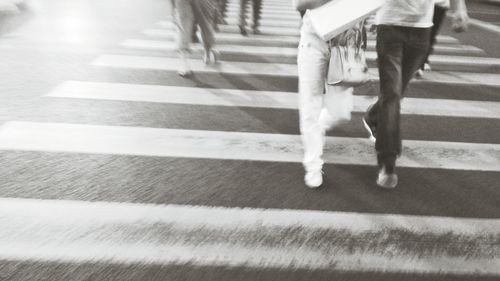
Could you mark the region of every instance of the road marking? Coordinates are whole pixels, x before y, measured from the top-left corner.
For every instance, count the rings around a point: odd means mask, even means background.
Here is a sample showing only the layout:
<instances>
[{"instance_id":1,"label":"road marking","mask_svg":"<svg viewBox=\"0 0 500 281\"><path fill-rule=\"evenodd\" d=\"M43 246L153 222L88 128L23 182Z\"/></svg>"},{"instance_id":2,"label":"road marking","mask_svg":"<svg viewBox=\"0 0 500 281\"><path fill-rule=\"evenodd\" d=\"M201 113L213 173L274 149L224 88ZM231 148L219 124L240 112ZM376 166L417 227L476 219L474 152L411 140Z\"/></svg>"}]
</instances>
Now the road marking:
<instances>
[{"instance_id":1,"label":"road marking","mask_svg":"<svg viewBox=\"0 0 500 281\"><path fill-rule=\"evenodd\" d=\"M251 45L262 46L262 43L255 43L251 41L256 40L264 40L263 43L272 44L279 46L284 46L292 48L297 48L299 37L290 35L284 36L281 34L276 38L269 38L269 36L261 35L255 35L251 34L247 37L243 37L235 31L232 33L215 33L217 45L224 44L242 45L246 46ZM434 52L440 52L458 54L485 55L484 51L474 46L459 44L454 38L440 37L441 41L434 46ZM174 40L177 33L174 29L165 29L165 27L170 25L166 21L162 21L155 24L161 29L145 29L142 33L150 37ZM268 25L286 27L290 28L296 26L295 22L292 24L286 21L269 21ZM371 38L368 41L368 46L371 50L375 48L375 38ZM230 24L234 22L229 19ZM234 23L235 27L237 24L235 21Z\"/></svg>"},{"instance_id":2,"label":"road marking","mask_svg":"<svg viewBox=\"0 0 500 281\"><path fill-rule=\"evenodd\" d=\"M478 27L495 33L500 34L500 26L499 26L492 24L479 20L471 18L469 20L470 24Z\"/></svg>"},{"instance_id":3,"label":"road marking","mask_svg":"<svg viewBox=\"0 0 500 281\"><path fill-rule=\"evenodd\" d=\"M277 58L283 57L296 60L297 54L297 47L256 46L246 46L242 49L241 45L219 44L215 48L223 54L235 54L245 56L273 56ZM126 48L143 49L150 50L173 51L177 50L176 44L171 41L161 40L157 41L151 40L140 40L128 39L121 43L120 45ZM197 52L203 51L203 46L197 44L191 46L191 49Z\"/></svg>"},{"instance_id":4,"label":"road marking","mask_svg":"<svg viewBox=\"0 0 500 281\"><path fill-rule=\"evenodd\" d=\"M281 46L245 46L245 48L240 47L245 43L241 41L241 45L233 44L218 44L216 48L223 55L237 55L247 57L257 56L262 57L273 57L267 59L272 59L277 60L281 59L285 62L296 63L298 50L296 46L285 47ZM431 59L434 66L438 67L444 65L455 66L453 65L474 66L480 68L488 67L495 68L500 68L500 59L494 58L446 55L432 54ZM127 48L176 52L177 48L176 43L172 41L162 40L150 40L128 39L121 43L121 46ZM449 50L463 54L473 55L478 53L482 54L481 50L458 48L446 48ZM374 62L377 56L376 52L373 50L374 46L369 46L371 50L366 52L366 56L368 61ZM199 44L195 44L191 46L192 51L203 52L203 46Z\"/></svg>"},{"instance_id":5,"label":"road marking","mask_svg":"<svg viewBox=\"0 0 500 281\"><path fill-rule=\"evenodd\" d=\"M147 102L206 105L219 106L252 107L286 109L297 109L297 93L287 92L263 91L185 87L115 83L70 81L66 81L46 95L50 97L75 98ZM402 114L442 116L496 119L500 119L500 102L438 99L404 98L401 109ZM368 106L374 102L377 97L369 96L356 96L354 98L354 112L364 112Z\"/></svg>"},{"instance_id":6,"label":"road marking","mask_svg":"<svg viewBox=\"0 0 500 281\"><path fill-rule=\"evenodd\" d=\"M239 34L231 33L216 33L215 35L217 44L228 42L237 42L241 44L250 45L265 45L280 46L297 47L299 42L299 37L290 36L276 35L272 36L258 35L248 34L250 36L244 37ZM172 40L176 37L176 32L171 30L161 29L147 29L141 32L147 36L153 38L171 39Z\"/></svg>"},{"instance_id":7,"label":"road marking","mask_svg":"<svg viewBox=\"0 0 500 281\"><path fill-rule=\"evenodd\" d=\"M301 34L299 28L276 27L270 26L259 26L260 36L280 35L293 36L297 36ZM240 34L240 28L236 25L219 25L220 33L227 33ZM167 30L175 31L177 27L172 23L168 21L163 21L156 24L158 26ZM298 22L300 19L297 12Z\"/></svg>"},{"instance_id":8,"label":"road marking","mask_svg":"<svg viewBox=\"0 0 500 281\"><path fill-rule=\"evenodd\" d=\"M221 73L243 75L262 75L276 77L282 77L297 78L297 66L293 64L265 63L226 61L213 65L206 66L201 60L189 59L188 61L192 70L196 72ZM175 58L148 56L110 55L101 55L91 63L91 65L103 67L130 68L172 71L176 71L179 64L179 59ZM450 71L434 71L426 75L423 79L411 81L412 83L435 82L459 85L483 85L500 86L500 74L484 73L454 72ZM370 69L371 76L374 81L378 81L378 73L376 69Z\"/></svg>"},{"instance_id":9,"label":"road marking","mask_svg":"<svg viewBox=\"0 0 500 281\"><path fill-rule=\"evenodd\" d=\"M262 19L266 18L273 19L279 18L290 19L295 19L298 21L302 20L301 19L300 14L299 12L292 9L276 10L277 9L271 10L267 10L263 9L260 15ZM227 8L225 17L228 18L239 18L240 14L240 12L239 8L237 9L232 9L229 7ZM246 14L248 19L249 19L253 16L248 9Z\"/></svg>"},{"instance_id":10,"label":"road marking","mask_svg":"<svg viewBox=\"0 0 500 281\"><path fill-rule=\"evenodd\" d=\"M202 266L240 266L254 268L318 269L329 270L457 274L500 275L500 247L497 243L500 231L500 219L480 219L355 213L276 209L232 208L182 205L164 205L56 200L22 199L0 199L0 211L2 215L2 227L0 231L0 258L6 260L27 260L69 262L91 262L166 264L190 264Z\"/></svg>"},{"instance_id":11,"label":"road marking","mask_svg":"<svg viewBox=\"0 0 500 281\"><path fill-rule=\"evenodd\" d=\"M297 66L292 64L264 63L231 62L227 61L223 63L207 66L201 60L188 60L193 71L218 72L222 73L241 74L246 75L250 74L276 76L290 76L295 77L297 72ZM102 55L92 62L91 64L97 66L129 68L154 69L161 70L177 71L179 60L176 58L141 56L113 55Z\"/></svg>"},{"instance_id":12,"label":"road marking","mask_svg":"<svg viewBox=\"0 0 500 281\"><path fill-rule=\"evenodd\" d=\"M301 24L300 20L298 21L294 19L293 20L281 19L263 19L259 21L260 26L268 26L283 27L294 28L299 29ZM226 18L226 21L228 25L238 25L240 21L236 18ZM252 21L248 21L251 22L252 24Z\"/></svg>"},{"instance_id":13,"label":"road marking","mask_svg":"<svg viewBox=\"0 0 500 281\"><path fill-rule=\"evenodd\" d=\"M0 149L13 150L63 152L171 157L240 160L282 162L302 162L302 147L299 135L268 134L258 133L168 129L137 127L106 126L59 123L8 122L0 128ZM398 161L398 167L428 168L457 170L492 171L500 171L500 144L492 144L404 140L403 155ZM373 144L364 138L326 137L324 161L328 163L358 165L375 165Z\"/></svg>"}]
</instances>

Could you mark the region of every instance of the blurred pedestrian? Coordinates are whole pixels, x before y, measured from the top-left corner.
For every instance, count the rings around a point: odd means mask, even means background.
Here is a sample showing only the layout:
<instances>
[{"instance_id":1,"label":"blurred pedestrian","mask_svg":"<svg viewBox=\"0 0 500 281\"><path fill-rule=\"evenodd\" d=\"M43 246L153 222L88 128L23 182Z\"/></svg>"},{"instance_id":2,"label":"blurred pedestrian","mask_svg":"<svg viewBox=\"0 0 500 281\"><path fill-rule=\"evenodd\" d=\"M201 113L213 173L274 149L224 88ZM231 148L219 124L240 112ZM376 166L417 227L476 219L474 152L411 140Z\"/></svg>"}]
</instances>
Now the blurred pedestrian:
<instances>
[{"instance_id":1,"label":"blurred pedestrian","mask_svg":"<svg viewBox=\"0 0 500 281\"><path fill-rule=\"evenodd\" d=\"M261 15L262 1L263 0L240 0L240 6L239 25L240 33L245 36L249 35L248 34L246 30L246 16L248 4L249 1L252 2L252 8L253 22L251 27L254 34L258 34L259 32L259 23Z\"/></svg>"},{"instance_id":2,"label":"blurred pedestrian","mask_svg":"<svg viewBox=\"0 0 500 281\"><path fill-rule=\"evenodd\" d=\"M433 25L431 29L431 33L430 37L431 37L430 45L425 62L417 72L417 77L422 77L425 71L431 71L431 68L429 58L430 54L433 52L433 48L436 43L438 33L446 15L447 10L450 8L450 0L435 0L434 13L432 23L433 21Z\"/></svg>"},{"instance_id":3,"label":"blurred pedestrian","mask_svg":"<svg viewBox=\"0 0 500 281\"><path fill-rule=\"evenodd\" d=\"M402 148L400 129L400 102L411 78L425 61L430 47L431 30L434 11L434 0L387 0L376 16L377 32L376 47L378 59L378 67L380 79L380 93L376 102L369 107L363 119L363 123L370 134L370 138L376 142L375 146L379 171L376 182L378 186L385 188L395 188L398 182L398 178L395 172L396 158L401 154ZM451 0L451 10L453 10L453 30L459 32L466 30L468 18L464 0Z\"/></svg>"},{"instance_id":4,"label":"blurred pedestrian","mask_svg":"<svg viewBox=\"0 0 500 281\"><path fill-rule=\"evenodd\" d=\"M350 120L353 106L353 87L328 84L327 77L331 61L331 50L338 42L339 36L329 41L325 41L317 35L312 25L310 17L306 10L321 6L331 0L295 0L296 9L303 15L297 61L299 84L299 115L300 129L304 152L303 165L305 170L304 183L310 188L317 188L323 184L323 166L324 162L322 158L324 148L326 131L341 123Z\"/></svg>"},{"instance_id":5,"label":"blurred pedestrian","mask_svg":"<svg viewBox=\"0 0 500 281\"><path fill-rule=\"evenodd\" d=\"M218 0L218 15L219 15L217 24L227 24L226 20L225 22L225 17L227 9L227 0Z\"/></svg>"},{"instance_id":6,"label":"blurred pedestrian","mask_svg":"<svg viewBox=\"0 0 500 281\"><path fill-rule=\"evenodd\" d=\"M179 66L178 74L182 76L188 76L192 74L188 61L187 56L190 51L190 45L195 37L196 25L199 26L201 33L202 41L204 49L204 54L203 61L207 64L215 63L217 59L214 49L215 40L213 26L213 21L214 15L218 6L215 0L170 0L172 7L173 5L174 17L174 22L178 29L177 48L181 62Z\"/></svg>"}]
</instances>

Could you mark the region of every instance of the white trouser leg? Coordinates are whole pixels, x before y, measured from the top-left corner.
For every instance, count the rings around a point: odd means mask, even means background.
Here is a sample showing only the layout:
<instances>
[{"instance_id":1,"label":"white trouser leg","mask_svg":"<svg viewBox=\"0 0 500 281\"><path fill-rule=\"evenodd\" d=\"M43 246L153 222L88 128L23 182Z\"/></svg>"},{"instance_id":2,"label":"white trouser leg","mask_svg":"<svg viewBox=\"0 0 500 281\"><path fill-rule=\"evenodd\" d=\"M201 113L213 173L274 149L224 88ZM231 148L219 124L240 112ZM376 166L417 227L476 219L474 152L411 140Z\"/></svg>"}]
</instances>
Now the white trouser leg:
<instances>
[{"instance_id":1,"label":"white trouser leg","mask_svg":"<svg viewBox=\"0 0 500 281\"><path fill-rule=\"evenodd\" d=\"M323 99L325 88L326 73L328 66L330 53L328 44L320 39L314 32L306 13L303 20L303 24L301 30L301 36L298 53L299 98L300 131L304 148L304 154L303 165L307 171L312 171L321 170L323 165L323 161L321 157L323 153L324 139L324 131L320 126L318 121L320 112L323 105Z\"/></svg>"}]
</instances>

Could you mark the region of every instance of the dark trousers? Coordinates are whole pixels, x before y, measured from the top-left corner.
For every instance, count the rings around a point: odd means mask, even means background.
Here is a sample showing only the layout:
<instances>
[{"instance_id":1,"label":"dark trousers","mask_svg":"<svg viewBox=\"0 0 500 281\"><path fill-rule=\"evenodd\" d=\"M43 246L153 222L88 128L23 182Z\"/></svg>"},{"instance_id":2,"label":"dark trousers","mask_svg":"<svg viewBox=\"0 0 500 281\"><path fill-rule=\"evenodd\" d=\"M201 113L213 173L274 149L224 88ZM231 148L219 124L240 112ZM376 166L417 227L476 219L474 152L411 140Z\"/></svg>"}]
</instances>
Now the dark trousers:
<instances>
[{"instance_id":1,"label":"dark trousers","mask_svg":"<svg viewBox=\"0 0 500 281\"><path fill-rule=\"evenodd\" d=\"M226 14L227 6L227 0L218 0L219 5L219 9L220 13L222 16L224 18Z\"/></svg>"},{"instance_id":2,"label":"dark trousers","mask_svg":"<svg viewBox=\"0 0 500 281\"><path fill-rule=\"evenodd\" d=\"M262 0L240 0L240 14L239 25L244 27L245 25L246 27L246 17L247 5L248 1L252 1L253 27L251 27L255 29L258 28L261 14Z\"/></svg>"},{"instance_id":3,"label":"dark trousers","mask_svg":"<svg viewBox=\"0 0 500 281\"><path fill-rule=\"evenodd\" d=\"M401 154L402 146L400 127L400 102L411 78L425 60L430 44L430 36L431 28L417 28L383 25L379 25L377 29L376 47L378 59L378 67L380 79L380 93L377 102L370 107L366 116L372 124L376 124L376 143L375 147L378 155L378 161L379 165L394 166L396 157Z\"/></svg>"},{"instance_id":4,"label":"dark trousers","mask_svg":"<svg viewBox=\"0 0 500 281\"><path fill-rule=\"evenodd\" d=\"M429 57L432 52L433 52L433 48L436 43L436 39L441 26L444 20L447 10L447 9L442 7L438 5L435 5L434 7L433 24L430 35L430 47L428 52L426 58L425 62L429 63ZM423 69L423 64L422 67Z\"/></svg>"}]
</instances>

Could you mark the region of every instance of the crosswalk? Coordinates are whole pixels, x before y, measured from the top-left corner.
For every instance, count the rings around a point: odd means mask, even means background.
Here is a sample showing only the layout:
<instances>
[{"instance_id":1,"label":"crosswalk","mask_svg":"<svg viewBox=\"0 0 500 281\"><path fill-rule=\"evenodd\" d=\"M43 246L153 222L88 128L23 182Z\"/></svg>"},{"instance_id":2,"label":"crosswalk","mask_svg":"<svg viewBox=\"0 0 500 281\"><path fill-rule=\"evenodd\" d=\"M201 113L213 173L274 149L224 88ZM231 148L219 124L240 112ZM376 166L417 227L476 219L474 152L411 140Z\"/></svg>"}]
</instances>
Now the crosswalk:
<instances>
[{"instance_id":1,"label":"crosswalk","mask_svg":"<svg viewBox=\"0 0 500 281\"><path fill-rule=\"evenodd\" d=\"M51 198L0 198L0 259L5 260L65 263L144 264L178 266L246 268L252 270L275 269L285 271L378 272L391 274L500 277L500 196L498 188L492 187L500 178L500 141L477 141L477 134L490 134L500 123L500 99L488 93L500 89L500 59L490 57L478 47L463 45L453 37L441 34L431 60L434 71L411 83L436 94L432 97L420 97L410 92L402 105L403 120L421 121L433 138L421 139L409 133L398 166L403 169L403 182L393 194L381 194L396 202L403 197L425 200L405 186L404 174L432 175L410 186L430 190L428 197L447 198L439 188L448 185L450 199L461 202L414 203L414 211L421 205L425 208L418 212L400 211L374 212L369 209L382 203L373 202L380 194L371 177L352 184L333 177L323 189L322 199L342 196L335 193L337 180L349 186L349 195L342 199L346 205L352 204L360 207L347 210L343 208L317 209L312 201L308 207L285 201L286 196L273 194L280 205L233 204L239 193L261 202L267 195L260 186L230 186L234 193L228 195L217 193L225 188L206 185L214 193L206 198L229 196L221 207L211 201L202 203L189 196L189 187L180 187L178 193L187 197L180 201L144 202L139 198L124 200L74 200ZM261 34L242 37L237 26L239 0L230 0L226 16L228 25L221 25L216 37L222 61L215 65L205 65L201 60L201 48L195 45L189 61L193 72L214 78L212 85L155 84L132 81L65 81L43 95L43 99L98 103L115 102L136 106L175 106L178 113L200 111L207 120L222 113L233 126L218 123L199 128L180 122L178 126L166 127L159 121L151 126L100 124L30 120L11 120L0 127L0 154L33 152L55 160L62 155L75 160L75 167L57 167L78 174L77 160L103 155L111 157L133 157L134 169L152 159L187 159L202 166L215 162L243 169L248 162L271 182L291 177L290 171L300 171L302 153L297 114L297 93L288 89L266 89L266 84L297 82L296 49L299 38L300 17L288 0L263 0ZM175 31L167 17L119 44L123 52L101 54L89 62L89 67L111 71L158 71L166 75L175 75L179 61L174 47ZM373 88L355 92L353 120L327 135L324 158L329 170L367 170L375 177L375 152L358 118L375 99ZM368 58L374 84L378 79L375 64L374 37L369 35ZM456 124L469 128L474 124L480 126L471 132L454 129L464 142L447 133ZM457 85L473 89L466 93L452 93L444 97L439 92ZM451 211L441 206L461 205L467 210L481 209L483 215L460 214L461 206ZM482 205L468 205L467 198L482 192L485 199ZM285 165L276 175L269 175L268 164ZM120 192L127 182L105 182ZM219 87L217 81L226 80L226 86L233 80L241 81L233 87ZM299 181L300 190L286 189L289 194L308 191ZM211 171L220 171L214 177L227 178L223 170L214 167ZM484 175L487 183L483 185L470 179L479 179ZM50 177L41 167L39 178ZM66 183L69 193L75 183ZM237 124L249 125L235 131ZM455 180L448 175L460 175ZM261 78L269 82L259 84ZM302 174L292 178L301 180ZM307 196L299 201L310 201Z\"/></svg>"}]
</instances>

